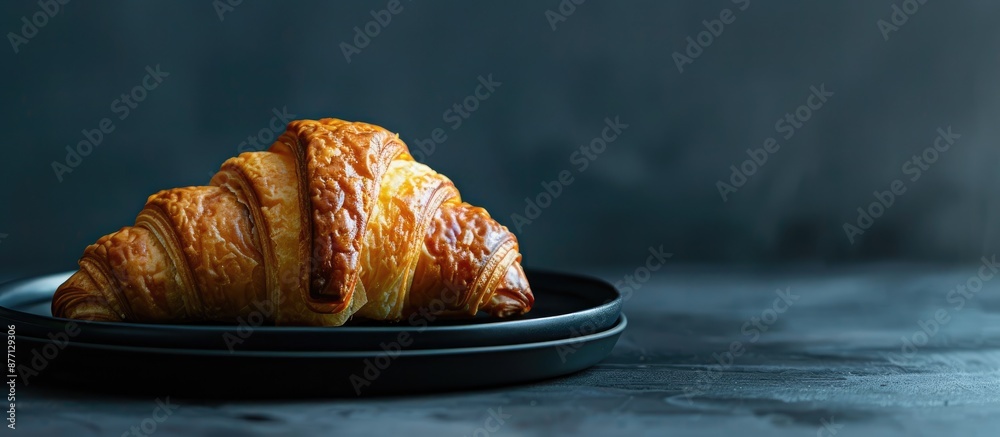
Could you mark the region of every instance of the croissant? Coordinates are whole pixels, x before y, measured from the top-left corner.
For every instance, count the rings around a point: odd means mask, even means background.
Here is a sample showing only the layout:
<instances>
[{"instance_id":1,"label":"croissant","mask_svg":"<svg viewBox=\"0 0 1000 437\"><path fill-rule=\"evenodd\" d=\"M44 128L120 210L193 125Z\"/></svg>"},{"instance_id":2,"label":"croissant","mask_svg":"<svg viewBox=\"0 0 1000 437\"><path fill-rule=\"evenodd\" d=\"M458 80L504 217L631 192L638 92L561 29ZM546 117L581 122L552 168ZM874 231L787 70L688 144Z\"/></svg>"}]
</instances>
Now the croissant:
<instances>
[{"instance_id":1,"label":"croissant","mask_svg":"<svg viewBox=\"0 0 1000 437\"><path fill-rule=\"evenodd\" d=\"M226 161L207 186L169 189L150 196L134 225L105 236L86 248L77 271L57 289L52 302L53 316L100 321L163 323L230 322L253 315L275 325L339 326L353 317L394 322L420 313L469 318L481 310L499 318L529 312L535 300L521 266L517 238L481 208L462 202L453 181L413 159L400 137L372 124L334 119L294 120L267 151L243 153Z\"/></svg>"}]
</instances>

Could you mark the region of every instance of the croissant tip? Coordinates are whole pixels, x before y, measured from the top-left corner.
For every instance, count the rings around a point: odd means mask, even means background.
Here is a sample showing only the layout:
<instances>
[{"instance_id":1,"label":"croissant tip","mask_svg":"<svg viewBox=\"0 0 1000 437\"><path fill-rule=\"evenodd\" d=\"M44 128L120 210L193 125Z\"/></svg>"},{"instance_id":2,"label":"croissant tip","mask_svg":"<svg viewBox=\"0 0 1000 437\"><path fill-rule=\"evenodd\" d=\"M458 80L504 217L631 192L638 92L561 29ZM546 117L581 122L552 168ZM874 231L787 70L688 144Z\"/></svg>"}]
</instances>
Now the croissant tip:
<instances>
[{"instance_id":1,"label":"croissant tip","mask_svg":"<svg viewBox=\"0 0 1000 437\"><path fill-rule=\"evenodd\" d=\"M491 300L490 304L487 308L491 316L498 317L507 317L521 315L530 311L533 305L534 299L530 289L526 289L524 293L518 293L517 294L496 292Z\"/></svg>"},{"instance_id":2,"label":"croissant tip","mask_svg":"<svg viewBox=\"0 0 1000 437\"><path fill-rule=\"evenodd\" d=\"M503 282L500 287L496 290L484 309L495 317L506 317L525 314L530 311L534 303L534 297L525 275L519 263L513 263L508 269Z\"/></svg>"},{"instance_id":3,"label":"croissant tip","mask_svg":"<svg viewBox=\"0 0 1000 437\"><path fill-rule=\"evenodd\" d=\"M108 305L105 299L96 291L99 287L85 271L81 270L72 275L68 280L57 289L51 305L51 312L53 317L92 321L124 321L123 317L115 315Z\"/></svg>"}]
</instances>

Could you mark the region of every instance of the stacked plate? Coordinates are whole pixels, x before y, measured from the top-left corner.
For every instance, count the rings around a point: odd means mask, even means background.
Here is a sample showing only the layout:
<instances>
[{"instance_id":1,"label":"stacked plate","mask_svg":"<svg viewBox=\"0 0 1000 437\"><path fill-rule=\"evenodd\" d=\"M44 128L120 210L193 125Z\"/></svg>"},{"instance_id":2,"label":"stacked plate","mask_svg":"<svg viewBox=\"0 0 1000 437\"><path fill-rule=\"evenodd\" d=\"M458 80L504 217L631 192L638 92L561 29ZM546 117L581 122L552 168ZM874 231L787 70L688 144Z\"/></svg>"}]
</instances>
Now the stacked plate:
<instances>
[{"instance_id":1,"label":"stacked plate","mask_svg":"<svg viewBox=\"0 0 1000 437\"><path fill-rule=\"evenodd\" d=\"M537 301L531 312L521 318L501 320L485 317L451 322L423 312L398 323L362 323L333 328L265 326L262 315L266 308L238 321L238 325L171 325L89 322L52 318L50 310L51 297L70 272L0 284L0 320L16 338L13 354L18 382L77 386L92 390L199 396L355 396L452 390L503 385L544 379L577 372L597 363L609 354L626 325L618 292L609 284L595 279L529 270L528 277Z\"/></svg>"}]
</instances>

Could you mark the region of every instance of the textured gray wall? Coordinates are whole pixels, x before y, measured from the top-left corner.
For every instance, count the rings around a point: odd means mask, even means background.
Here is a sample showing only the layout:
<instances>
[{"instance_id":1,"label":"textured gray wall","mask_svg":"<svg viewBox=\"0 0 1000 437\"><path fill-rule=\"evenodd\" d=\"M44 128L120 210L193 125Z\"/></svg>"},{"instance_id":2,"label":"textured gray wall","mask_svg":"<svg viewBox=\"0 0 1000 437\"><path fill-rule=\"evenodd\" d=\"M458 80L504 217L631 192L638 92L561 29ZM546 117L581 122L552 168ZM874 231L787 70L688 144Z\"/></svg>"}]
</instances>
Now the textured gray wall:
<instances>
[{"instance_id":1,"label":"textured gray wall","mask_svg":"<svg viewBox=\"0 0 1000 437\"><path fill-rule=\"evenodd\" d=\"M3 150L0 172L0 267L26 273L71 269L87 243L132 222L148 195L163 188L203 184L223 160L237 153L246 137L268 127L275 107L303 117L335 117L373 122L399 132L412 148L439 128L446 138L425 161L455 181L468 201L484 206L510 227L513 213L525 214L525 199L542 193L542 181L573 180L519 235L527 265L561 268L640 263L651 245L675 253L676 261L762 263L798 260L851 261L878 258L967 261L998 250L1000 235L997 228L1000 89L1000 35L996 23L1000 2L929 0L885 39L876 22L891 22L892 6L905 3L891 0L824 2L742 0L586 2L558 18L559 1L480 2L402 1L402 10L347 63L342 47L388 2L245 2L219 16L212 2L69 2L25 43L1 47ZM899 178L907 191L852 244L842 227ZM66 158L65 147L83 140L81 130L97 128L108 117L115 129L60 182L51 165ZM725 203L716 186L771 136L781 146ZM907 161L933 144L938 127L949 127L962 136L913 182L904 170ZM31 1L0 3L0 29L12 39L42 6ZM774 123L808 101L810 87L822 85L833 94L787 140L788 126ZM679 71L674 57L726 8L724 31ZM629 125L584 170L579 148L602 134L606 116ZM142 82L147 65L169 73L125 118L120 96ZM501 83L458 127L448 109L476 92L479 76Z\"/></svg>"}]
</instances>

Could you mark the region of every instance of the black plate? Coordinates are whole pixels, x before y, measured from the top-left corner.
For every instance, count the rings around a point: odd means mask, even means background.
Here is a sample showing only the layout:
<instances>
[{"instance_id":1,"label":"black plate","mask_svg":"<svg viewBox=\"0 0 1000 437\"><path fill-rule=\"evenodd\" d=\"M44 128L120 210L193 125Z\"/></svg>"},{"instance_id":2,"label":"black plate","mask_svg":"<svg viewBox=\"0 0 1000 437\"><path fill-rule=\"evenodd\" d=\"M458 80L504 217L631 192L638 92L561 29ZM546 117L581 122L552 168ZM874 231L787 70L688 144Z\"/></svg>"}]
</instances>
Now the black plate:
<instances>
[{"instance_id":1,"label":"black plate","mask_svg":"<svg viewBox=\"0 0 1000 437\"><path fill-rule=\"evenodd\" d=\"M28 378L28 385L39 381L62 388L71 387L103 392L155 394L161 396L231 397L320 396L350 397L372 395L403 394L489 387L540 380L574 373L598 363L610 353L627 323L623 314L611 329L589 335L553 341L500 346L442 349L402 350L398 352L286 352L189 350L91 345L71 342L44 363L44 369ZM33 339L17 343L19 349L53 347L53 343Z\"/></svg>"},{"instance_id":2,"label":"black plate","mask_svg":"<svg viewBox=\"0 0 1000 437\"><path fill-rule=\"evenodd\" d=\"M528 270L527 275L536 298L535 307L525 316L514 319L497 319L486 317L457 321L453 320L417 318L417 325L406 322L356 325L333 328L254 326L254 320L242 320L243 325L179 325L119 323L76 321L80 330L72 339L73 343L110 346L224 351L228 353L243 351L378 351L382 343L399 342L404 334L408 350L477 347L546 342L595 333L610 329L618 319L621 307L621 297L613 286L603 281L576 276ZM15 324L18 338L45 340L65 330L68 319L51 318L50 306L53 292L72 273L68 272L12 282L0 286L0 320L5 324Z\"/></svg>"}]
</instances>

